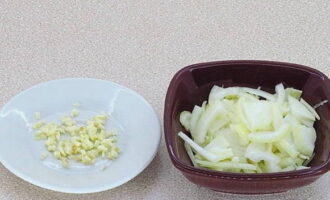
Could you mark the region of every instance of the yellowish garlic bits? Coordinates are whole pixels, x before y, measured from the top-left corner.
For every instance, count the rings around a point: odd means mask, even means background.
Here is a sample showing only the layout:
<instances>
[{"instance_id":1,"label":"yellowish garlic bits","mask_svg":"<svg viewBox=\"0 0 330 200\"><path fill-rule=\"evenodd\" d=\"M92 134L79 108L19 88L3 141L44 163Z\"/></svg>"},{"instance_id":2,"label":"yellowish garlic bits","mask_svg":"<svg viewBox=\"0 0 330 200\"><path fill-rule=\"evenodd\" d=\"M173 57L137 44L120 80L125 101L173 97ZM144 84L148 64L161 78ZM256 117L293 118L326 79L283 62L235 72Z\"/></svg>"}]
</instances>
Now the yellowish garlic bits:
<instances>
[{"instance_id":1,"label":"yellowish garlic bits","mask_svg":"<svg viewBox=\"0 0 330 200\"><path fill-rule=\"evenodd\" d=\"M34 116L36 120L40 120L41 119L41 115L40 112L36 112L35 111Z\"/></svg>"},{"instance_id":2,"label":"yellowish garlic bits","mask_svg":"<svg viewBox=\"0 0 330 200\"><path fill-rule=\"evenodd\" d=\"M71 117L75 117L79 115L79 111L77 109L73 109L70 114Z\"/></svg>"},{"instance_id":3,"label":"yellowish garlic bits","mask_svg":"<svg viewBox=\"0 0 330 200\"><path fill-rule=\"evenodd\" d=\"M117 133L113 130L106 130L105 126L108 116L105 114L100 114L93 117L80 126L74 118L80 114L77 109L73 109L69 116L65 116L61 119L61 123L39 121L32 127L37 131L35 138L38 140L45 140L45 148L52 153L55 158L61 161L62 166L66 168L70 167L69 161L72 160L88 165L94 164L97 158L106 158L112 160L117 158L120 150L117 146ZM42 154L40 158L45 159L46 154Z\"/></svg>"}]
</instances>

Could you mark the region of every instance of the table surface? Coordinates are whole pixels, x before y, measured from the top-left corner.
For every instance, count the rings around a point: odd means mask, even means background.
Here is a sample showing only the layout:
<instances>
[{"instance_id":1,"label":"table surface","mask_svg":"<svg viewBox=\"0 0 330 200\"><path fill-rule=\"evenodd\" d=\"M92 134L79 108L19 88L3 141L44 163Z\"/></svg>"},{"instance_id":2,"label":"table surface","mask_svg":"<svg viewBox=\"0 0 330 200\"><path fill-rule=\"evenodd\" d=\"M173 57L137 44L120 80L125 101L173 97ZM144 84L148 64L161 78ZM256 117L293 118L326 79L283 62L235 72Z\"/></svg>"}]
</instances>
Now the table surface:
<instances>
[{"instance_id":1,"label":"table surface","mask_svg":"<svg viewBox=\"0 0 330 200\"><path fill-rule=\"evenodd\" d=\"M250 0L234 1L229 0L223 1L196 0L190 1L171 0L165 1L148 0L132 1L114 0L110 1L100 0L68 1L0 0L0 106L4 105L11 97L23 90L43 81L67 77L89 77L114 81L133 89L142 94L155 108L161 121L165 95L172 76L181 68L190 64L207 61L241 59L275 60L303 64L320 70L330 76L330 19L330 1L254 1ZM119 187L108 191L93 194L77 195L54 192L34 186L18 178L0 165L0 199L16 200L27 199L75 199L79 200L86 199L192 199L324 199L330 199L330 174L326 174L313 184L305 187L279 194L256 196L235 195L219 193L197 186L187 181L171 164L162 138L158 154L146 170L134 179Z\"/></svg>"}]
</instances>

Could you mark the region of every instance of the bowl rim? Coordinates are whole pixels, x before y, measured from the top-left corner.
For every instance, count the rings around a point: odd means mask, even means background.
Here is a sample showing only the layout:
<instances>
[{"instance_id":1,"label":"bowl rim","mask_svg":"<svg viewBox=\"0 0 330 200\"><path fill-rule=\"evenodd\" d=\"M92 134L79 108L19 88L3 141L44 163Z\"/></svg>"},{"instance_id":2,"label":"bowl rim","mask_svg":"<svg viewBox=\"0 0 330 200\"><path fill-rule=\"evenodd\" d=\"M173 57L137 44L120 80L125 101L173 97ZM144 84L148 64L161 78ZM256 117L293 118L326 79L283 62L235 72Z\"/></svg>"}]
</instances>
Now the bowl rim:
<instances>
[{"instance_id":1,"label":"bowl rim","mask_svg":"<svg viewBox=\"0 0 330 200\"><path fill-rule=\"evenodd\" d=\"M170 128L172 124L171 115L172 112L171 105L174 98L174 88L176 88L179 82L179 77L184 73L196 69L207 68L216 66L218 67L232 65L249 65L253 64L261 66L272 66L293 69L303 71L319 76L322 80L326 81L330 88L330 80L325 74L313 68L303 65L291 63L275 61L255 60L227 60L223 61L215 61L199 63L186 66L179 70L173 77L169 85L165 99L164 114L164 133L166 146L172 162L176 168L182 171L197 175L217 178L218 179L228 179L251 180L272 180L293 178L297 178L322 175L330 170L330 155L325 162L320 165L306 169L285 172L265 173L238 173L217 171L204 168L198 168L186 164L180 161L174 153L173 148L173 140L174 134L171 134Z\"/></svg>"}]
</instances>

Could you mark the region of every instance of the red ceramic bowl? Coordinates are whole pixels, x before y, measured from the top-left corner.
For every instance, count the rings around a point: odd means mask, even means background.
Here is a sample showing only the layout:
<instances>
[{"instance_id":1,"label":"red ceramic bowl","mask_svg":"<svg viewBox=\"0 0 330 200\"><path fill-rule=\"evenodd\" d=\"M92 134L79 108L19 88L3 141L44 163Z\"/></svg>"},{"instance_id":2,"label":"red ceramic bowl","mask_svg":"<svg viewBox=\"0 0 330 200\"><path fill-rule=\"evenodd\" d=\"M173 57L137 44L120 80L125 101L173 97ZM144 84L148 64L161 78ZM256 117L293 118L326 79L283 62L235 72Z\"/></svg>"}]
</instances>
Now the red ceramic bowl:
<instances>
[{"instance_id":1,"label":"red ceramic bowl","mask_svg":"<svg viewBox=\"0 0 330 200\"><path fill-rule=\"evenodd\" d=\"M187 179L196 184L218 191L232 193L254 194L282 192L291 189L307 185L313 182L330 169L330 102L316 109L321 118L315 125L317 136L315 151L315 156L308 166L312 167L308 169L286 172L253 174L245 173L233 173L216 171L193 167L189 159L183 146L183 141L176 135L180 131L185 131L179 122L179 113L184 110L192 110L194 105L201 105L202 101L207 99L210 90L213 85L236 86L260 87L269 92L273 92L275 85L281 82L287 87L292 87L303 90L303 98L312 105L316 104L324 100L330 100L330 81L326 75L312 68L300 65L287 63L266 61L220 61L190 65L177 72L173 78L168 89L165 102L164 123L165 138L168 151L172 162L176 168L180 170Z\"/></svg>"}]
</instances>

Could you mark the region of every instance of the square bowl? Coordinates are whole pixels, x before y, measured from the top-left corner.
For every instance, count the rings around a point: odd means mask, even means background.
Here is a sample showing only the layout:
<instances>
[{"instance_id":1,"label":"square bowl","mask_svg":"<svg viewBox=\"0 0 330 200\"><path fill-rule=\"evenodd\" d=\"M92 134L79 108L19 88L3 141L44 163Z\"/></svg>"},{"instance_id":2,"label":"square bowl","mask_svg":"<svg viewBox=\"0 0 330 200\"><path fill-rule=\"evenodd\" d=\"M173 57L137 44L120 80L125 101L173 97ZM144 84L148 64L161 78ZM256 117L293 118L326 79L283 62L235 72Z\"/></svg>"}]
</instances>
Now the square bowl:
<instances>
[{"instance_id":1,"label":"square bowl","mask_svg":"<svg viewBox=\"0 0 330 200\"><path fill-rule=\"evenodd\" d=\"M187 179L196 184L202 186L218 191L230 193L252 194L273 193L282 192L310 184L330 169L330 106L328 103L316 109L321 119L314 124L317 133L317 137L315 145L315 156L309 164L310 168L308 169L284 172L252 174L253 173L235 173L216 171L201 168L197 168L193 166L186 152L182 141L177 135L179 131L185 131L179 121L179 115L182 110L192 110L195 105L200 105L207 97L213 85L223 85L224 87L237 86L243 86L256 88L260 86L263 90L274 93L275 85L282 82L286 87L293 87L303 91L303 98L312 105L314 105L324 100L330 100L330 81L328 77L319 71L309 67L295 64L269 61L246 61L220 61L196 64L185 67L175 74L169 86L166 97L164 115L164 128L166 144L171 160L175 167L180 170Z\"/></svg>"}]
</instances>

